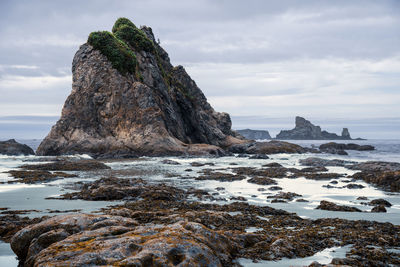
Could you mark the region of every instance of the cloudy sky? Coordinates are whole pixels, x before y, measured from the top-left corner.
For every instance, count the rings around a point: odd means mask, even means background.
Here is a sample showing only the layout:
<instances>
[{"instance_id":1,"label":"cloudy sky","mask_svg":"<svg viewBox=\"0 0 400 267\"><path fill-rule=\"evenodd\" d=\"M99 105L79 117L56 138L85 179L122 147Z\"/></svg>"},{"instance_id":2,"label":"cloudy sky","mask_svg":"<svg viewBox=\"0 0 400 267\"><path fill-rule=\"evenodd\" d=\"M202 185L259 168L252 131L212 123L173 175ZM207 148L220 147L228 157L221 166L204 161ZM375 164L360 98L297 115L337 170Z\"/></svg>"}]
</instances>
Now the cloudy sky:
<instances>
[{"instance_id":1,"label":"cloudy sky","mask_svg":"<svg viewBox=\"0 0 400 267\"><path fill-rule=\"evenodd\" d=\"M26 124L45 123L47 130L60 114L63 103L71 89L71 64L74 53L92 31L110 30L117 17L129 17L137 25L147 25L152 27L155 34L169 54L174 65L183 65L202 90L216 110L229 112L233 117L235 127L247 126L242 118L256 118L273 119L280 118L293 124L294 116L299 115L322 122L338 120L344 123L358 120L364 123L380 121L399 122L400 106L400 1L337 0L333 1L313 0L295 1L181 0L91 1L13 1L1 0L0 8L0 130L11 129L11 125L23 117ZM269 128L259 125L254 128Z\"/></svg>"}]
</instances>

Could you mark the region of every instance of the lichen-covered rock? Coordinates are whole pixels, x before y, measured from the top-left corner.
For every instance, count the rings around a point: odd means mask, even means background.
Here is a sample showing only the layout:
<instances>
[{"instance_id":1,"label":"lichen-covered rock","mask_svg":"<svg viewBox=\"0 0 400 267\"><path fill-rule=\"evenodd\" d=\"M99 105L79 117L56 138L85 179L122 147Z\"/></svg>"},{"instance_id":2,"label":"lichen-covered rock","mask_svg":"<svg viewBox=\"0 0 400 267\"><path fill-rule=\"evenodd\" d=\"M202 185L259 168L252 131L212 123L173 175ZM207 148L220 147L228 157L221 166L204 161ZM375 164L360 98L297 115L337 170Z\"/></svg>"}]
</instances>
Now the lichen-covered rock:
<instances>
[{"instance_id":1,"label":"lichen-covered rock","mask_svg":"<svg viewBox=\"0 0 400 267\"><path fill-rule=\"evenodd\" d=\"M135 55L136 71L127 65L120 65L127 60L119 61L113 53L123 53L123 51L102 49L102 42L94 42L96 49L91 44L85 44L80 47L73 60L72 69L73 76L72 91L65 102L60 119L40 145L37 151L37 155L52 155L86 153L96 157L117 157L175 155L193 154L198 155L224 155L223 148L235 143L245 142L234 137L235 133L231 129L231 121L228 114L215 112L204 95L182 66L175 67L171 65L168 55L155 41L151 28L147 27L137 28L131 23L125 26L133 27L132 39L125 35L119 36L117 32L104 34L99 33L94 37L109 36L105 44L123 43L125 48ZM114 49L111 44L110 49Z\"/></svg>"},{"instance_id":2,"label":"lichen-covered rock","mask_svg":"<svg viewBox=\"0 0 400 267\"><path fill-rule=\"evenodd\" d=\"M74 214L62 215L50 218L37 224L31 225L21 230L14 235L11 240L11 248L23 263L25 260L25 265L30 266L34 263L38 252L52 244L52 242L57 242L71 235L87 230L93 230L109 226L117 225L132 230L132 227L137 226L137 222L135 220L123 217L106 215Z\"/></svg>"},{"instance_id":3,"label":"lichen-covered rock","mask_svg":"<svg viewBox=\"0 0 400 267\"><path fill-rule=\"evenodd\" d=\"M0 154L15 156L18 155L33 155L35 154L33 150L27 145L18 143L13 139L9 139L11 140L4 141L0 141Z\"/></svg>"},{"instance_id":4,"label":"lichen-covered rock","mask_svg":"<svg viewBox=\"0 0 400 267\"><path fill-rule=\"evenodd\" d=\"M41 223L24 229L13 236L12 247L20 259L25 259L25 266L66 266L109 265L134 266L185 266L234 266L232 262L233 256L237 249L236 245L223 235L209 229L198 223L181 221L167 226L163 225L152 225L138 226L135 220L116 216L79 214L79 215L57 216Z\"/></svg>"}]
</instances>

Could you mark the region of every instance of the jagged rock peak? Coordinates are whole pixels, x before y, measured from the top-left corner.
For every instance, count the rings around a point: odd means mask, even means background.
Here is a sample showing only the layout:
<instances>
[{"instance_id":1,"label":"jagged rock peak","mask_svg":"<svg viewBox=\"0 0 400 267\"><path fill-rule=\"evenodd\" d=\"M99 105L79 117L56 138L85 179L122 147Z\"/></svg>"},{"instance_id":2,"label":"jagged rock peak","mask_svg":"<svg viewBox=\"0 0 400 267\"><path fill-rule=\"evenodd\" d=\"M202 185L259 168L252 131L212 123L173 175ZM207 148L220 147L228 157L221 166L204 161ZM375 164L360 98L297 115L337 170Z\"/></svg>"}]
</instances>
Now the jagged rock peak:
<instances>
[{"instance_id":1,"label":"jagged rock peak","mask_svg":"<svg viewBox=\"0 0 400 267\"><path fill-rule=\"evenodd\" d=\"M71 93L66 100L59 120L39 146L37 155L52 155L82 153L87 153L97 157L117 157L198 154L224 154L222 149L232 144L244 142L234 137L235 133L231 129L231 120L228 114L215 112L204 95L182 66L173 67L166 51L157 43L150 27L137 28L131 21L125 18L119 18L114 24L112 32L103 31L90 33L87 42L80 47L74 57L72 65L73 80Z\"/></svg>"},{"instance_id":2,"label":"jagged rock peak","mask_svg":"<svg viewBox=\"0 0 400 267\"><path fill-rule=\"evenodd\" d=\"M277 139L288 140L351 140L350 134L347 128L344 128L341 136L334 133L330 133L324 130L321 130L321 127L313 124L309 121L301 117L297 116L295 119L295 128L291 130L282 130L276 137Z\"/></svg>"}]
</instances>

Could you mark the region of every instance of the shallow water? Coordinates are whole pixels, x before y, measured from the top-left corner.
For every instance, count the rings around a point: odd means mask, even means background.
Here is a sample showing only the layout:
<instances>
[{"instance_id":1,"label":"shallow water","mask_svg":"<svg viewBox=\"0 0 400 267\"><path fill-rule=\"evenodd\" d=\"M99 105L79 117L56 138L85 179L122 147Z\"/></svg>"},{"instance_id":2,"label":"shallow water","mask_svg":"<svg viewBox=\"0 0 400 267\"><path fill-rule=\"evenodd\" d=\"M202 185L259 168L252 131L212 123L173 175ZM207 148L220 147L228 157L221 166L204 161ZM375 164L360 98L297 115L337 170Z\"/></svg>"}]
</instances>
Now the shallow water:
<instances>
[{"instance_id":1,"label":"shallow water","mask_svg":"<svg viewBox=\"0 0 400 267\"><path fill-rule=\"evenodd\" d=\"M289 266L294 267L307 266L311 264L312 262L316 261L322 264L329 264L333 258L344 258L347 251L351 249L352 245L348 245L343 247L334 247L325 249L309 257L292 259L284 258L280 260L276 261L262 261L254 262L249 259L244 259L242 258L237 261L244 266L249 267L259 267L264 266L269 267L267 266L276 267L284 267Z\"/></svg>"},{"instance_id":2,"label":"shallow water","mask_svg":"<svg viewBox=\"0 0 400 267\"><path fill-rule=\"evenodd\" d=\"M334 179L319 181L302 178L275 178L283 192L295 192L309 202L301 202L291 201L287 203L271 203L268 197L276 194L280 191L269 190L269 186L263 186L246 182L248 178L244 180L231 182L223 182L211 180L201 181L193 179L201 174L200 170L207 168L220 172L232 172L232 168L241 167L255 167L260 168L263 164L277 162L286 167L302 168L299 163L299 159L310 157L318 157L330 159L342 159L360 162L368 160L375 160L400 162L400 140L368 140L366 141L350 141L359 144L371 144L377 147L377 151L348 151L350 156L344 156L325 154L281 154L271 155L269 159L252 159L235 157L209 158L183 158L175 157L153 158L144 158L132 160L112 160L104 162L113 169L89 172L75 172L79 176L75 178L66 178L48 183L31 185L21 184L7 184L12 178L5 172L14 169L23 164L36 164L33 160L39 158L35 156L8 157L0 155L0 182L7 182L0 185L0 207L6 207L12 210L39 210L25 215L32 217L47 215L58 215L50 212L56 210L62 211L78 209L88 213L97 211L105 206L118 204L122 202L110 201L50 200L44 198L57 196L73 190L63 188L67 185L77 181L90 181L104 177L112 176L125 178L139 177L152 182L163 182L183 188L193 187L219 193L216 197L224 198L228 201L216 201L222 205L231 202L230 197L244 196L250 204L259 205L266 205L296 213L303 218L330 218L335 217L353 220L370 220L400 224L400 194L385 192L361 181L354 183L365 185L363 189L330 188L322 187ZM368 197L368 201L378 198L384 198L394 205L387 209L387 213L351 212L339 212L314 210L321 200L327 200L343 205L353 206L365 211L370 211L371 206L362 205L363 201L355 200L360 196ZM306 265L316 260L322 263L336 253L345 253L346 248L334 248L322 251L312 257L301 259L287 259L277 262L264 262L264 265L256 264L242 258L240 262L246 266L271 266ZM0 266L16 266L16 262L8 245L0 242ZM328 167L329 171L351 175L355 172L342 167ZM316 146L329 141L293 141L304 146ZM192 167L191 162L213 163L215 166ZM181 165L168 165L160 162L165 159L169 159L179 162ZM338 178L336 186L344 186L346 178ZM39 141L24 142L37 147ZM222 187L225 189L217 192L216 187ZM257 231L258 229L249 228L248 231ZM263 187L265 191L257 191Z\"/></svg>"},{"instance_id":3,"label":"shallow water","mask_svg":"<svg viewBox=\"0 0 400 267\"><path fill-rule=\"evenodd\" d=\"M11 249L10 244L0 241L0 266L5 267L14 267L18 265L18 261L16 257L16 256Z\"/></svg>"}]
</instances>

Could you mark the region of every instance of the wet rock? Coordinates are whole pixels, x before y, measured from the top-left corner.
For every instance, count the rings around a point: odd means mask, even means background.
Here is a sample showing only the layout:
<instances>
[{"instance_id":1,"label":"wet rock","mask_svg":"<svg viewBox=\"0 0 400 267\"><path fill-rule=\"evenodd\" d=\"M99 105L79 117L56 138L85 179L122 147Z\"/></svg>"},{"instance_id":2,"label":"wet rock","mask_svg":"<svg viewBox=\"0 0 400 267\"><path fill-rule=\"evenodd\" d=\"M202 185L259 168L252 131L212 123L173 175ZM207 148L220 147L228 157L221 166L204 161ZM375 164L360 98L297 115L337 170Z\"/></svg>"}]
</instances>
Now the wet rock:
<instances>
[{"instance_id":1,"label":"wet rock","mask_svg":"<svg viewBox=\"0 0 400 267\"><path fill-rule=\"evenodd\" d=\"M374 207L371 209L371 212L379 213L383 213L387 212L387 211L384 205L378 205Z\"/></svg>"},{"instance_id":2,"label":"wet rock","mask_svg":"<svg viewBox=\"0 0 400 267\"><path fill-rule=\"evenodd\" d=\"M86 171L106 169L111 169L110 167L101 162L94 160L63 160L59 161L41 164L37 164L23 165L19 167L22 168L26 170L35 170L58 171Z\"/></svg>"},{"instance_id":3,"label":"wet rock","mask_svg":"<svg viewBox=\"0 0 400 267\"><path fill-rule=\"evenodd\" d=\"M290 201L294 199L294 198L301 197L302 195L292 192L281 192L273 196L269 196L266 198L270 199L268 198L283 199L290 200Z\"/></svg>"},{"instance_id":4,"label":"wet rock","mask_svg":"<svg viewBox=\"0 0 400 267\"><path fill-rule=\"evenodd\" d=\"M375 199L371 201L367 204L373 206L379 205L383 205L385 207L391 207L392 205L389 201L382 199Z\"/></svg>"},{"instance_id":5,"label":"wet rock","mask_svg":"<svg viewBox=\"0 0 400 267\"><path fill-rule=\"evenodd\" d=\"M349 183L349 185L348 183L345 187L344 185L344 188L353 189L361 189L366 187L360 184Z\"/></svg>"},{"instance_id":6,"label":"wet rock","mask_svg":"<svg viewBox=\"0 0 400 267\"><path fill-rule=\"evenodd\" d=\"M374 184L375 185L386 190L388 190L394 192L400 192L400 171L363 171L361 172L355 173L352 177L357 180L362 180L368 183Z\"/></svg>"},{"instance_id":7,"label":"wet rock","mask_svg":"<svg viewBox=\"0 0 400 267\"><path fill-rule=\"evenodd\" d=\"M215 172L211 172L206 171L204 175L201 175L195 178L197 180L215 180L223 182L229 182L242 180L246 178L245 176L241 175L236 175L227 173Z\"/></svg>"},{"instance_id":8,"label":"wet rock","mask_svg":"<svg viewBox=\"0 0 400 267\"><path fill-rule=\"evenodd\" d=\"M283 199L278 199L274 198L276 199L271 200L271 203L287 203L287 201Z\"/></svg>"},{"instance_id":9,"label":"wet rock","mask_svg":"<svg viewBox=\"0 0 400 267\"><path fill-rule=\"evenodd\" d=\"M248 201L247 200L245 197L241 196L234 196L230 197L230 200L244 201Z\"/></svg>"},{"instance_id":10,"label":"wet rock","mask_svg":"<svg viewBox=\"0 0 400 267\"><path fill-rule=\"evenodd\" d=\"M169 165L182 165L178 162L173 160L165 159L166 160L162 160L161 163Z\"/></svg>"},{"instance_id":11,"label":"wet rock","mask_svg":"<svg viewBox=\"0 0 400 267\"><path fill-rule=\"evenodd\" d=\"M300 159L299 162L301 165L308 166L314 166L318 167L323 166L345 166L351 164L352 164L355 162L336 159L331 160L314 157L310 157L305 159Z\"/></svg>"},{"instance_id":12,"label":"wet rock","mask_svg":"<svg viewBox=\"0 0 400 267\"><path fill-rule=\"evenodd\" d=\"M201 162L191 162L190 165L194 167L210 166L214 166L215 164L211 162L203 162L205 163Z\"/></svg>"},{"instance_id":13,"label":"wet rock","mask_svg":"<svg viewBox=\"0 0 400 267\"><path fill-rule=\"evenodd\" d=\"M325 172L329 170L326 167L322 166L315 166L313 167L308 167L300 169L301 172Z\"/></svg>"},{"instance_id":14,"label":"wet rock","mask_svg":"<svg viewBox=\"0 0 400 267\"><path fill-rule=\"evenodd\" d=\"M184 191L173 187L162 184L152 185L147 183L141 179L129 178L117 178L111 177L109 178L104 178L88 183L82 184L80 191L64 194L57 198L51 198L54 199L79 199L95 201L116 200L125 200L143 198L150 200L161 200L184 199Z\"/></svg>"},{"instance_id":15,"label":"wet rock","mask_svg":"<svg viewBox=\"0 0 400 267\"><path fill-rule=\"evenodd\" d=\"M58 179L75 177L78 175L72 174L68 174L64 172L52 172L41 170L26 171L24 170L12 170L7 172L17 180L13 181L14 182L25 183L29 184L38 183L49 182Z\"/></svg>"},{"instance_id":16,"label":"wet rock","mask_svg":"<svg viewBox=\"0 0 400 267\"><path fill-rule=\"evenodd\" d=\"M300 198L302 199L296 199L296 202L310 202L308 200L304 199Z\"/></svg>"},{"instance_id":17,"label":"wet rock","mask_svg":"<svg viewBox=\"0 0 400 267\"><path fill-rule=\"evenodd\" d=\"M304 176L306 179L320 180L335 179L343 176L343 174L335 173L308 173L304 174Z\"/></svg>"},{"instance_id":18,"label":"wet rock","mask_svg":"<svg viewBox=\"0 0 400 267\"><path fill-rule=\"evenodd\" d=\"M333 211L353 212L362 212L361 210L355 207L351 207L342 205L338 205L332 202L331 202L323 200L320 203L320 204L316 209L326 210Z\"/></svg>"},{"instance_id":19,"label":"wet rock","mask_svg":"<svg viewBox=\"0 0 400 267\"><path fill-rule=\"evenodd\" d=\"M247 180L247 182L256 184L261 185L276 185L277 183L276 181L270 178L266 177L254 177Z\"/></svg>"},{"instance_id":20,"label":"wet rock","mask_svg":"<svg viewBox=\"0 0 400 267\"><path fill-rule=\"evenodd\" d=\"M276 186L271 186L273 187L269 187L268 190L275 191L282 190L282 187Z\"/></svg>"},{"instance_id":21,"label":"wet rock","mask_svg":"<svg viewBox=\"0 0 400 267\"><path fill-rule=\"evenodd\" d=\"M283 167L282 165L276 162L271 162L273 163L263 164L262 167L274 168L278 168Z\"/></svg>"},{"instance_id":22,"label":"wet rock","mask_svg":"<svg viewBox=\"0 0 400 267\"><path fill-rule=\"evenodd\" d=\"M269 159L268 155L262 154L257 154L250 156L249 159Z\"/></svg>"},{"instance_id":23,"label":"wet rock","mask_svg":"<svg viewBox=\"0 0 400 267\"><path fill-rule=\"evenodd\" d=\"M24 144L21 144L15 141L15 139L9 139L11 140L4 141L0 141L0 154L9 155L9 156L26 155L33 155L35 154L33 150L28 146Z\"/></svg>"},{"instance_id":24,"label":"wet rock","mask_svg":"<svg viewBox=\"0 0 400 267\"><path fill-rule=\"evenodd\" d=\"M334 180L329 183L333 184L338 184L338 181Z\"/></svg>"},{"instance_id":25,"label":"wet rock","mask_svg":"<svg viewBox=\"0 0 400 267\"><path fill-rule=\"evenodd\" d=\"M368 162L357 163L347 167L349 168L349 169L369 172L388 171L400 171L400 163L394 162L373 161L366 161Z\"/></svg>"},{"instance_id":26,"label":"wet rock","mask_svg":"<svg viewBox=\"0 0 400 267\"><path fill-rule=\"evenodd\" d=\"M216 188L215 189L215 190L220 191L225 190L225 188L223 187L218 187Z\"/></svg>"}]
</instances>

